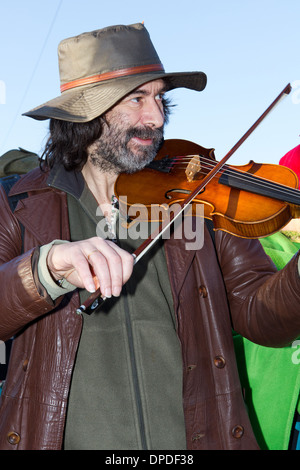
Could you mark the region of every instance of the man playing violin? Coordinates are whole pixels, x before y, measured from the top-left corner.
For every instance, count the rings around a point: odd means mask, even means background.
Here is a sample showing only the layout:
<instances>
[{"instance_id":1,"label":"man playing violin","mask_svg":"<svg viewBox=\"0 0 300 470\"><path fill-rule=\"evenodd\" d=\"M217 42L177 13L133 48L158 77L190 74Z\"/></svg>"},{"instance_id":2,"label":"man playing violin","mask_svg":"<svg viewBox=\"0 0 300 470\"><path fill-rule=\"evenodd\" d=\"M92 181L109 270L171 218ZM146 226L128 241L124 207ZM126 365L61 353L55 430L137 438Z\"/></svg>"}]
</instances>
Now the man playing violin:
<instances>
[{"instance_id":1,"label":"man playing violin","mask_svg":"<svg viewBox=\"0 0 300 470\"><path fill-rule=\"evenodd\" d=\"M242 239L221 231L215 232L215 244L206 226L204 230L204 246L197 250L186 250L186 240L171 234L169 239L161 240L134 266L133 252L141 241L119 236L117 220L120 216L114 196L114 186L119 174L140 171L153 160L163 141L163 130L171 109L165 93L180 86L202 92L207 82L203 72L166 73L143 24L113 26L62 41L58 49L62 95L24 114L35 119L50 119L50 134L39 168L22 177L9 194L23 196L12 215L5 194L1 189L0 245L1 267L0 340L14 339L7 378L1 395L0 420L0 449L175 449L258 449L241 392L232 338L232 328L252 341L268 346L280 346L290 343L300 334L300 283L298 255L278 274L257 240ZM107 301L89 314L77 314L79 307L98 287Z\"/></svg>"}]
</instances>

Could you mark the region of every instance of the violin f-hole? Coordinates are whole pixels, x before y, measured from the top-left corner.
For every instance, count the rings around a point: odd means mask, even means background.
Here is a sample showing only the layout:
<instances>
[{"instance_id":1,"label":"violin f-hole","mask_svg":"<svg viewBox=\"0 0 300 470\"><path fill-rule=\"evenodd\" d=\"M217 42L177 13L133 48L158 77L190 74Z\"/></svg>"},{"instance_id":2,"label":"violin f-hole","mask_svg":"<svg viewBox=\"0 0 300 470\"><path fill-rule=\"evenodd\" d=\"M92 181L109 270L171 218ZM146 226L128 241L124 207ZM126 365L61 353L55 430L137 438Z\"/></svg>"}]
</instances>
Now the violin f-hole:
<instances>
[{"instance_id":1,"label":"violin f-hole","mask_svg":"<svg viewBox=\"0 0 300 470\"><path fill-rule=\"evenodd\" d=\"M172 196L168 193L178 192L184 194L191 194L191 191L186 189L176 188L172 189L171 189L165 192L165 198L168 199L172 199ZM205 188L203 188L203 190L198 194L202 194L205 190Z\"/></svg>"}]
</instances>

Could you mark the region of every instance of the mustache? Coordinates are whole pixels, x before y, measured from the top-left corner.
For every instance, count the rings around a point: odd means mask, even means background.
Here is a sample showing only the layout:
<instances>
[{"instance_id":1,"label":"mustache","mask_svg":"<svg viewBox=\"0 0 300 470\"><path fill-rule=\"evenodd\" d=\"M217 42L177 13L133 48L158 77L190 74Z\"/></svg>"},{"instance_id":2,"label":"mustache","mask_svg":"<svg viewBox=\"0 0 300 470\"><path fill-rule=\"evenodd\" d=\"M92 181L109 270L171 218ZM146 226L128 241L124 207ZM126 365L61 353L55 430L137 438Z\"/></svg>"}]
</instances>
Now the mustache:
<instances>
[{"instance_id":1,"label":"mustache","mask_svg":"<svg viewBox=\"0 0 300 470\"><path fill-rule=\"evenodd\" d=\"M132 128L127 129L126 136L126 143L128 143L131 138L136 137L143 139L149 139L153 140L153 143L160 143L163 139L164 134L163 129L163 127L154 129L148 128L134 127L130 127Z\"/></svg>"}]
</instances>

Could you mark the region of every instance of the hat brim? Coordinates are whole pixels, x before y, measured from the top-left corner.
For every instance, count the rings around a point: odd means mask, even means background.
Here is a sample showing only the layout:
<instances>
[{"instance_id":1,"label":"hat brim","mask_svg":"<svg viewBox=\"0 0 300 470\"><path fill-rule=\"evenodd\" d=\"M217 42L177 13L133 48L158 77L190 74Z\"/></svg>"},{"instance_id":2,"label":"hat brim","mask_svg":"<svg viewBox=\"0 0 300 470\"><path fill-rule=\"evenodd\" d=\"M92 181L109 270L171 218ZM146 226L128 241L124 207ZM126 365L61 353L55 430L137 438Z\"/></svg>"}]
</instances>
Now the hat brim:
<instances>
[{"instance_id":1,"label":"hat brim","mask_svg":"<svg viewBox=\"0 0 300 470\"><path fill-rule=\"evenodd\" d=\"M43 120L51 118L74 122L87 122L105 113L119 101L136 88L150 81L167 78L168 84L168 89L182 88L186 88L201 92L206 87L207 77L203 72L185 72L173 73L151 72L152 73L138 74L133 76L113 79L93 85L88 85L79 87L65 91L59 96L23 114L24 115L39 120Z\"/></svg>"}]
</instances>

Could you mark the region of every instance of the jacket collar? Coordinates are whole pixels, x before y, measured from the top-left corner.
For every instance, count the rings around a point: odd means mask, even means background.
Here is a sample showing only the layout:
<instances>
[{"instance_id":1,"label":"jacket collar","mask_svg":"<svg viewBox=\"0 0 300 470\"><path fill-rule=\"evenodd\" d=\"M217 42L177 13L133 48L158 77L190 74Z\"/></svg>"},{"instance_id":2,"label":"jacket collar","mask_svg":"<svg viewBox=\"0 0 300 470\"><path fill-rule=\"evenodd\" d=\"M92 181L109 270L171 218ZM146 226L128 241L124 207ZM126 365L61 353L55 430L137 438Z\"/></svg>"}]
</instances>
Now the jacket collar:
<instances>
[{"instance_id":1,"label":"jacket collar","mask_svg":"<svg viewBox=\"0 0 300 470\"><path fill-rule=\"evenodd\" d=\"M173 292L180 293L182 288L189 268L195 256L196 251L191 249L192 250L187 250L187 245L188 241L183 234L182 229L177 227L177 230L181 231L177 236L172 235L164 244L165 248L166 258L168 268L171 287ZM179 305L178 301L179 297L173 297L175 312Z\"/></svg>"},{"instance_id":2,"label":"jacket collar","mask_svg":"<svg viewBox=\"0 0 300 470\"><path fill-rule=\"evenodd\" d=\"M38 167L27 174L21 177L11 190L9 195L15 195L23 193L28 193L28 197L19 200L16 208L14 214L20 223L25 227L30 239L34 238L36 240L35 244L42 245L46 244L56 239L69 240L70 238L68 218L67 195L63 189L64 185L64 175L59 173L55 180L54 176L57 172L42 172ZM66 178L65 184L68 188L69 182ZM57 187L51 187L53 181ZM26 252L26 236L24 248ZM60 190L57 189L61 186Z\"/></svg>"},{"instance_id":3,"label":"jacket collar","mask_svg":"<svg viewBox=\"0 0 300 470\"><path fill-rule=\"evenodd\" d=\"M66 170L63 165L59 164L58 165L54 165L49 174L47 181L48 186L50 186L63 191L73 196L79 200L84 189L85 182L81 172L69 171Z\"/></svg>"},{"instance_id":4,"label":"jacket collar","mask_svg":"<svg viewBox=\"0 0 300 470\"><path fill-rule=\"evenodd\" d=\"M33 191L42 190L47 188L47 178L49 174L48 172L42 172L39 167L35 169L22 176L13 186L9 193L10 196L24 193Z\"/></svg>"},{"instance_id":5,"label":"jacket collar","mask_svg":"<svg viewBox=\"0 0 300 470\"><path fill-rule=\"evenodd\" d=\"M13 187L8 195L14 195L21 194L25 192L29 192L43 190L52 187L70 194L79 200L84 188L84 179L81 172L68 171L60 164L56 165L49 171L44 172L37 168L22 176Z\"/></svg>"}]
</instances>

